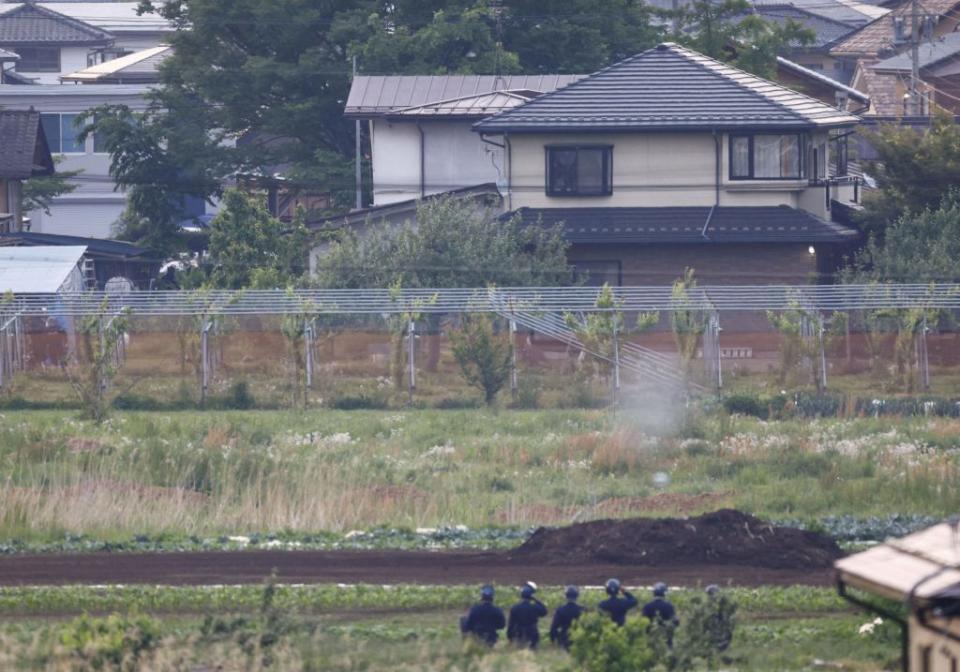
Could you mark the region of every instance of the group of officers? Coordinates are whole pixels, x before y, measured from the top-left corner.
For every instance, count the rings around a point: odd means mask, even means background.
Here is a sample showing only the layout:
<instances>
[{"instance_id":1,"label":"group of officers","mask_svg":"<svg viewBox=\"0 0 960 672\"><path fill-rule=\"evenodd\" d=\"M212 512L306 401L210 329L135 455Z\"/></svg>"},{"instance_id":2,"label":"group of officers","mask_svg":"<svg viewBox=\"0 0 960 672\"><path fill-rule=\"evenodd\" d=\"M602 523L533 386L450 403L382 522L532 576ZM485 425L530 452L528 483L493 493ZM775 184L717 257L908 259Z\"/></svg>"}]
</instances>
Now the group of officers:
<instances>
[{"instance_id":1,"label":"group of officers","mask_svg":"<svg viewBox=\"0 0 960 672\"><path fill-rule=\"evenodd\" d=\"M536 649L540 640L538 620L548 615L547 607L535 597L537 585L529 581L520 589L520 600L509 610L509 620L505 616L503 610L493 604L495 595L494 587L487 585L483 586L480 592L481 601L472 607L466 616L461 619L461 630L466 635L472 635L491 646L497 642L500 630L506 627L508 640L516 645ZM572 625L587 609L578 603L579 591L575 586L568 586L565 590L566 603L555 610L549 633L550 641L564 648L568 648L570 643L569 636ZM599 603L598 609L609 616L614 623L623 627L628 612L639 605L638 599L622 586L618 579L613 578L607 581L605 588L608 597ZM663 583L656 583L653 588L653 599L643 606L641 614L653 624L679 625L675 608L667 599L667 586Z\"/></svg>"}]
</instances>

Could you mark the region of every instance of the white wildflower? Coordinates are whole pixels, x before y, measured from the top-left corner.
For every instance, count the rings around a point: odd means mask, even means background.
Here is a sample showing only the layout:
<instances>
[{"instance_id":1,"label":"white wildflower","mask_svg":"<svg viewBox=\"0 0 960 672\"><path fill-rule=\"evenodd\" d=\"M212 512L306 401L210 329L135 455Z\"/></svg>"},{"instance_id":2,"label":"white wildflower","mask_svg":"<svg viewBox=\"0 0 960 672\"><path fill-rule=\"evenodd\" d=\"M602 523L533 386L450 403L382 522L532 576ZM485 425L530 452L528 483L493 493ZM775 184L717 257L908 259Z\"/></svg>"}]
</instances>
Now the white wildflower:
<instances>
[{"instance_id":1,"label":"white wildflower","mask_svg":"<svg viewBox=\"0 0 960 672\"><path fill-rule=\"evenodd\" d=\"M872 621L864 624L859 627L858 632L859 636L865 636L872 635L876 627L883 624L883 620L878 617Z\"/></svg>"},{"instance_id":2,"label":"white wildflower","mask_svg":"<svg viewBox=\"0 0 960 672\"><path fill-rule=\"evenodd\" d=\"M227 541L241 545L246 545L250 543L250 538L246 536L229 536Z\"/></svg>"}]
</instances>

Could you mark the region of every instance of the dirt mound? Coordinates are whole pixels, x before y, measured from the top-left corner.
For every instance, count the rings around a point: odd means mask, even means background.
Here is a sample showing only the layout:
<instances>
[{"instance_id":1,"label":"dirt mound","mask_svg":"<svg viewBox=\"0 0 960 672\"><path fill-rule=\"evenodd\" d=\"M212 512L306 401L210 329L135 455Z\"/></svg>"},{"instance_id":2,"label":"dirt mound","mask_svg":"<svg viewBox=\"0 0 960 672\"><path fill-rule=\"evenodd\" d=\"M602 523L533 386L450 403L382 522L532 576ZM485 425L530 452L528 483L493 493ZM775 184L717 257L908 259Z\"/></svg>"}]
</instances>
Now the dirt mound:
<instances>
[{"instance_id":1,"label":"dirt mound","mask_svg":"<svg viewBox=\"0 0 960 672\"><path fill-rule=\"evenodd\" d=\"M513 553L513 557L559 565L591 562L624 565L664 566L677 565L738 565L779 569L825 568L843 554L833 539L823 535L792 528L779 527L735 510L724 509L715 512L689 518L637 518L625 520L599 520L556 529L541 528Z\"/></svg>"}]
</instances>

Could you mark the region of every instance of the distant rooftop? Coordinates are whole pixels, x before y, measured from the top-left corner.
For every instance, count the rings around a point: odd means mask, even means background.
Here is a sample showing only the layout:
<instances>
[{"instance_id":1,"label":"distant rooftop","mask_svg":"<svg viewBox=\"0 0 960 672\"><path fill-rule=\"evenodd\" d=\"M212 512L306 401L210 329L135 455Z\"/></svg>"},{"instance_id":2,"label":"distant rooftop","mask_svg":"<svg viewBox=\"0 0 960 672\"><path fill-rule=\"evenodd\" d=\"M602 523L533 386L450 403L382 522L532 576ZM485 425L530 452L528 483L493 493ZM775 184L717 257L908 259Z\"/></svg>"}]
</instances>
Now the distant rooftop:
<instances>
[{"instance_id":1,"label":"distant rooftop","mask_svg":"<svg viewBox=\"0 0 960 672\"><path fill-rule=\"evenodd\" d=\"M354 78L345 107L345 115L350 116L382 116L407 108L445 101L449 101L502 91L527 91L546 93L567 85L587 75L544 74L540 75L509 75L500 77L488 75L384 76L371 76L361 75Z\"/></svg>"},{"instance_id":2,"label":"distant rooftop","mask_svg":"<svg viewBox=\"0 0 960 672\"><path fill-rule=\"evenodd\" d=\"M859 121L856 117L817 100L775 83L745 72L673 43L664 43L582 79L575 83L477 123L473 129L483 133L577 131L585 132L622 131L773 129L804 129L853 125Z\"/></svg>"},{"instance_id":3,"label":"distant rooftop","mask_svg":"<svg viewBox=\"0 0 960 672\"><path fill-rule=\"evenodd\" d=\"M822 49L831 45L855 30L854 26L817 14L805 9L789 4L756 4L753 9L754 13L764 19L784 26L790 21L795 22L812 31L815 36L813 43L803 45L798 42L791 43L790 47L805 49Z\"/></svg>"},{"instance_id":4,"label":"distant rooftop","mask_svg":"<svg viewBox=\"0 0 960 672\"><path fill-rule=\"evenodd\" d=\"M539 92L525 91L498 91L491 93L487 93L444 101L440 101L398 110L391 114L400 117L431 117L484 118L527 102L540 94Z\"/></svg>"},{"instance_id":5,"label":"distant rooftop","mask_svg":"<svg viewBox=\"0 0 960 672\"><path fill-rule=\"evenodd\" d=\"M84 45L107 45L114 39L112 34L86 22L41 5L27 4L0 5L0 45L31 45L43 43L50 43Z\"/></svg>"},{"instance_id":6,"label":"distant rooftop","mask_svg":"<svg viewBox=\"0 0 960 672\"><path fill-rule=\"evenodd\" d=\"M960 33L953 32L932 40L921 42L918 47L919 67L925 68L944 60L960 54ZM875 63L871 67L877 72L893 72L910 71L912 67L912 61L909 53L903 53Z\"/></svg>"},{"instance_id":7,"label":"distant rooftop","mask_svg":"<svg viewBox=\"0 0 960 672\"><path fill-rule=\"evenodd\" d=\"M874 57L887 55L898 48L895 39L894 17L903 17L903 38L909 40L911 29L910 12L911 2L905 0L889 13L851 34L832 47L830 53L836 56ZM941 16L948 14L960 4L960 0L924 0L922 4L924 13L928 15ZM904 42L901 48L906 48L908 43Z\"/></svg>"},{"instance_id":8,"label":"distant rooftop","mask_svg":"<svg viewBox=\"0 0 960 672\"><path fill-rule=\"evenodd\" d=\"M856 0L790 0L786 3L782 0L753 0L752 4L756 7L769 4L776 5L788 4L805 11L855 27L860 27L888 13L891 10L866 2L860 2Z\"/></svg>"},{"instance_id":9,"label":"distant rooftop","mask_svg":"<svg viewBox=\"0 0 960 672\"><path fill-rule=\"evenodd\" d=\"M138 2L37 2L37 6L49 9L69 16L111 33L150 33L172 31L173 27L169 22L155 14L137 15ZM8 7L15 8L23 5L22 3L0 3L0 12Z\"/></svg>"},{"instance_id":10,"label":"distant rooftop","mask_svg":"<svg viewBox=\"0 0 960 672\"><path fill-rule=\"evenodd\" d=\"M159 66L173 53L170 45L160 45L151 48L139 51L92 66L61 77L62 81L90 83L157 83L159 75Z\"/></svg>"}]
</instances>

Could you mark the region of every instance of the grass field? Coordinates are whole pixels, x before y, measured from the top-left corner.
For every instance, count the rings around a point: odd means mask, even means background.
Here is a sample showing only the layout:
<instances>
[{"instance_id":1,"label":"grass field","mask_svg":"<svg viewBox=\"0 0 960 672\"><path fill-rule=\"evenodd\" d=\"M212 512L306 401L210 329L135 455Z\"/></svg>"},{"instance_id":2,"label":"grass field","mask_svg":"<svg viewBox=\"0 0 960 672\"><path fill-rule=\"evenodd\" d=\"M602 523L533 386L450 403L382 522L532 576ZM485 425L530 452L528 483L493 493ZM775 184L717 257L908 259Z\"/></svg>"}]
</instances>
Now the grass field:
<instances>
[{"instance_id":1,"label":"grass field","mask_svg":"<svg viewBox=\"0 0 960 672\"><path fill-rule=\"evenodd\" d=\"M511 650L501 644L493 653L464 645L457 632L457 620L472 598L470 590L455 588L279 588L274 598L274 619L263 613L261 588L69 589L67 601L50 591L34 595L29 611L15 607L11 598L27 596L28 590L0 591L0 665L3 669L90 670L95 653L111 649L105 638L76 641L79 628L72 615L82 606L95 614L116 598L135 610L126 622L128 639L135 639L131 625L143 617L136 614L152 613L146 622L149 645L140 651L132 669L143 670L388 670L518 670L522 671L573 670L567 655L547 645L534 654ZM737 630L724 670L807 670L818 659L841 670L876 670L888 667L898 652L897 628L883 625L864 635L858 631L870 619L853 611L829 589L766 589L728 591L740 607ZM673 596L682 616L693 591L679 591ZM549 605L559 604L560 589L546 589L543 598ZM586 591L581 602L590 606L600 599L599 591Z\"/></svg>"},{"instance_id":2,"label":"grass field","mask_svg":"<svg viewBox=\"0 0 960 672\"><path fill-rule=\"evenodd\" d=\"M61 412L7 411L0 417L0 460L4 482L0 495L0 540L61 538L68 533L110 539L144 535L191 535L342 532L378 527L526 526L602 517L696 513L727 506L765 517L815 522L827 516L946 515L960 508L960 421L949 419L866 418L769 422L718 413L669 419L666 410L637 409L613 415L608 411L277 411L148 413L120 411L100 427Z\"/></svg>"}]
</instances>

